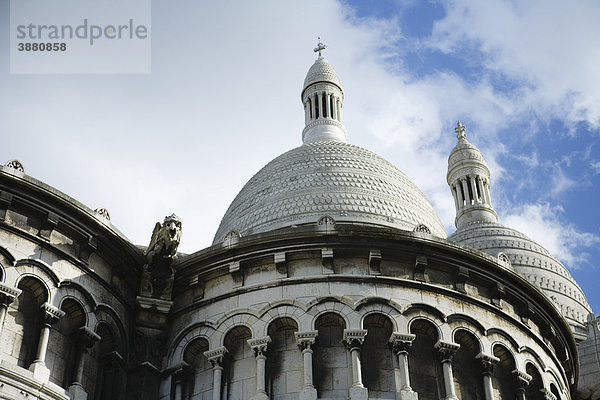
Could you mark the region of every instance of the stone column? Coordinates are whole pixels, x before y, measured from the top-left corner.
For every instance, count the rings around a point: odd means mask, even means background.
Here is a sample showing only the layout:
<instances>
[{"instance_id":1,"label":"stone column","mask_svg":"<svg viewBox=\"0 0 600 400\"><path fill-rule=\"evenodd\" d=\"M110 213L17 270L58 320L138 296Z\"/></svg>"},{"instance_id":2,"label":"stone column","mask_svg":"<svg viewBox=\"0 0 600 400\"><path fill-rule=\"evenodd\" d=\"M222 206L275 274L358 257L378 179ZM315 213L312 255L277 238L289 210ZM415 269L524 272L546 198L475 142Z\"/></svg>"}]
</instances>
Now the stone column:
<instances>
[{"instance_id":1,"label":"stone column","mask_svg":"<svg viewBox=\"0 0 600 400\"><path fill-rule=\"evenodd\" d=\"M479 202L477 194L476 180L476 176L469 176L469 180L471 185L471 189L473 194L473 200L474 204L480 203Z\"/></svg>"},{"instance_id":2,"label":"stone column","mask_svg":"<svg viewBox=\"0 0 600 400\"><path fill-rule=\"evenodd\" d=\"M340 99L338 103L338 118L339 122L342 122L343 117L342 114L342 108L343 110L342 104L342 100Z\"/></svg>"},{"instance_id":3,"label":"stone column","mask_svg":"<svg viewBox=\"0 0 600 400\"><path fill-rule=\"evenodd\" d=\"M323 115L325 115L329 118L332 118L331 111L331 96L329 93L325 93L326 103L325 105L326 109L326 113Z\"/></svg>"},{"instance_id":4,"label":"stone column","mask_svg":"<svg viewBox=\"0 0 600 400\"><path fill-rule=\"evenodd\" d=\"M454 186L455 192L456 190L458 205L457 210L461 209L464 205L464 201L463 194L461 189L461 185L460 180L457 180Z\"/></svg>"},{"instance_id":5,"label":"stone column","mask_svg":"<svg viewBox=\"0 0 600 400\"><path fill-rule=\"evenodd\" d=\"M477 176L477 185L481 198L481 203L487 203L487 200L484 192L484 188L483 181L481 177Z\"/></svg>"},{"instance_id":6,"label":"stone column","mask_svg":"<svg viewBox=\"0 0 600 400\"><path fill-rule=\"evenodd\" d=\"M212 366L213 370L213 391L212 396L213 400L220 400L221 396L222 378L224 358L228 351L225 347L220 347L213 350L210 350L203 353L206 358L208 359Z\"/></svg>"},{"instance_id":7,"label":"stone column","mask_svg":"<svg viewBox=\"0 0 600 400\"><path fill-rule=\"evenodd\" d=\"M455 343L446 342L439 340L435 345L435 347L438 351L442 366L444 378L444 384L446 395L444 399L458 400L455 391L454 381L452 367L452 359L456 352L460 347L460 345Z\"/></svg>"},{"instance_id":8,"label":"stone column","mask_svg":"<svg viewBox=\"0 0 600 400\"><path fill-rule=\"evenodd\" d=\"M363 329L345 329L343 333L343 340L347 348L351 352L352 374L352 385L350 388L350 400L368 400L368 390L363 386L360 355L361 348L364 342L364 338L367 334L367 330Z\"/></svg>"},{"instance_id":9,"label":"stone column","mask_svg":"<svg viewBox=\"0 0 600 400\"><path fill-rule=\"evenodd\" d=\"M312 95L310 99L311 99L310 104L311 102L311 106L312 118L310 119L315 120L316 118L316 105L315 100L316 102L316 96Z\"/></svg>"},{"instance_id":10,"label":"stone column","mask_svg":"<svg viewBox=\"0 0 600 400\"><path fill-rule=\"evenodd\" d=\"M530 382L532 378L529 374L516 369L511 372L515 378L517 387L517 397L516 395L517 400L526 400L526 389Z\"/></svg>"},{"instance_id":11,"label":"stone column","mask_svg":"<svg viewBox=\"0 0 600 400\"><path fill-rule=\"evenodd\" d=\"M490 206L492 206L492 203L490 195L490 188L489 181L486 179L484 183L484 190L486 195L487 201Z\"/></svg>"},{"instance_id":12,"label":"stone column","mask_svg":"<svg viewBox=\"0 0 600 400\"><path fill-rule=\"evenodd\" d=\"M319 116L320 118L324 118L324 114L325 115L323 107L324 107L323 102L323 97L322 92L321 92L317 94L318 103L319 107Z\"/></svg>"},{"instance_id":13,"label":"stone column","mask_svg":"<svg viewBox=\"0 0 600 400\"><path fill-rule=\"evenodd\" d=\"M317 400L317 392L313 382L312 358L313 352L312 346L314 346L316 339L318 335L318 331L309 331L305 332L295 332L296 341L300 350L302 351L303 361L304 386L299 396L299 400Z\"/></svg>"},{"instance_id":14,"label":"stone column","mask_svg":"<svg viewBox=\"0 0 600 400\"><path fill-rule=\"evenodd\" d=\"M305 126L308 123L309 119L308 101L308 100L304 103L305 119Z\"/></svg>"},{"instance_id":15,"label":"stone column","mask_svg":"<svg viewBox=\"0 0 600 400\"><path fill-rule=\"evenodd\" d=\"M73 400L85 400L87 397L87 392L85 392L82 385L83 381L83 375L85 364L85 356L87 352L87 349L91 348L101 337L87 327L80 327L77 337L75 339L77 342L77 350L78 352L76 360L76 368L72 383L69 385L68 390L71 394Z\"/></svg>"},{"instance_id":16,"label":"stone column","mask_svg":"<svg viewBox=\"0 0 600 400\"><path fill-rule=\"evenodd\" d=\"M333 108L333 119L338 120L338 101L337 96L333 95L332 94Z\"/></svg>"},{"instance_id":17,"label":"stone column","mask_svg":"<svg viewBox=\"0 0 600 400\"><path fill-rule=\"evenodd\" d=\"M418 400L418 394L411 389L408 360L408 352L415 338L415 334L402 334L397 332L393 332L389 340L393 351L398 359L399 373L396 377L396 384L397 400Z\"/></svg>"},{"instance_id":18,"label":"stone column","mask_svg":"<svg viewBox=\"0 0 600 400\"><path fill-rule=\"evenodd\" d=\"M256 360L256 392L252 399L255 400L268 400L265 388L265 372L267 347L271 340L269 336L263 337L265 338L249 339L247 342L255 354Z\"/></svg>"},{"instance_id":19,"label":"stone column","mask_svg":"<svg viewBox=\"0 0 600 400\"><path fill-rule=\"evenodd\" d=\"M494 400L492 380L492 376L493 370L495 364L500 361L497 357L491 355L487 355L483 353L479 353L476 357L480 362L482 368L483 386L484 390L485 400Z\"/></svg>"},{"instance_id":20,"label":"stone column","mask_svg":"<svg viewBox=\"0 0 600 400\"><path fill-rule=\"evenodd\" d=\"M7 310L11 303L20 295L21 291L20 289L11 287L4 284L0 282L0 336L1 336L3 324L4 322Z\"/></svg>"},{"instance_id":21,"label":"stone column","mask_svg":"<svg viewBox=\"0 0 600 400\"><path fill-rule=\"evenodd\" d=\"M35 359L29 368L33 373L34 378L43 382L47 382L49 378L50 372L45 363L45 359L50 332L52 325L65 315L65 312L47 303L45 303L40 306L41 312L41 331Z\"/></svg>"},{"instance_id":22,"label":"stone column","mask_svg":"<svg viewBox=\"0 0 600 400\"><path fill-rule=\"evenodd\" d=\"M468 187L466 178L461 178L460 180L462 185L465 202L466 206L472 205L471 204L471 199L470 199Z\"/></svg>"}]
</instances>

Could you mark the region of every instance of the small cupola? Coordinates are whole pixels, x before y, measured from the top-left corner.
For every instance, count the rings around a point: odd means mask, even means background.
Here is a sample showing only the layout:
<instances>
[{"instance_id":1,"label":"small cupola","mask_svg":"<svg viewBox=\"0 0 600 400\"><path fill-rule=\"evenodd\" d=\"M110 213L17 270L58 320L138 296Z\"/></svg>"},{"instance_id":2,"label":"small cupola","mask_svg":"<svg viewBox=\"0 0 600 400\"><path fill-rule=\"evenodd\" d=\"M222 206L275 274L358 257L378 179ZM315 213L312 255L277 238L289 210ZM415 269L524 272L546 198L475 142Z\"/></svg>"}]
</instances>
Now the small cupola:
<instances>
[{"instance_id":1,"label":"small cupola","mask_svg":"<svg viewBox=\"0 0 600 400\"><path fill-rule=\"evenodd\" d=\"M458 122L455 130L458 142L450 154L448 161L447 181L455 201L456 214L455 223L457 230L473 223L495 223L499 220L491 202L490 191L490 172L479 149L466 140L465 126Z\"/></svg>"},{"instance_id":2,"label":"small cupola","mask_svg":"<svg viewBox=\"0 0 600 400\"><path fill-rule=\"evenodd\" d=\"M305 79L301 97L305 114L305 127L302 134L303 144L321 141L329 141L346 142L346 130L342 122L342 110L344 95L340 81L335 70L322 55L322 51L328 47L320 41L314 51L318 53L318 57L309 70Z\"/></svg>"}]
</instances>

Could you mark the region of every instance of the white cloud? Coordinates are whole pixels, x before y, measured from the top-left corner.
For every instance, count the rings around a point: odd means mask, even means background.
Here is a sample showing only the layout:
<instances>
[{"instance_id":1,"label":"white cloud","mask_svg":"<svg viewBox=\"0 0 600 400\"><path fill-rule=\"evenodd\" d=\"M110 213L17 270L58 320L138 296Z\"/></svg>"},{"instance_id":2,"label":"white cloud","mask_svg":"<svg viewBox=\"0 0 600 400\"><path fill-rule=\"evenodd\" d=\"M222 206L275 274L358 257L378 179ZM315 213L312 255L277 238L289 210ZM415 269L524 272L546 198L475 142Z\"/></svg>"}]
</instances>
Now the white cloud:
<instances>
[{"instance_id":1,"label":"white cloud","mask_svg":"<svg viewBox=\"0 0 600 400\"><path fill-rule=\"evenodd\" d=\"M502 216L503 225L508 226L522 232L545 247L548 251L571 268L576 268L589 261L584 249L591 249L595 246L600 245L600 236L587 232L581 232L572 224L564 220L562 207L552 206L547 203L543 204L525 204L511 210Z\"/></svg>"}]
</instances>

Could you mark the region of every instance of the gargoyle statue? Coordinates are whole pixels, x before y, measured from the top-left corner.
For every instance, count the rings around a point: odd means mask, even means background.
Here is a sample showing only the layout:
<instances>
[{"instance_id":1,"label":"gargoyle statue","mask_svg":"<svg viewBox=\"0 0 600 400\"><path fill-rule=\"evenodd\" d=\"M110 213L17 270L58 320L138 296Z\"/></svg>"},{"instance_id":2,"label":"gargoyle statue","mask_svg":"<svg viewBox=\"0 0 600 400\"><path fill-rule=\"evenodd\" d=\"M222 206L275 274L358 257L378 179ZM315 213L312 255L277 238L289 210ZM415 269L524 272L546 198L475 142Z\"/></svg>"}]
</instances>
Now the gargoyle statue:
<instances>
[{"instance_id":1,"label":"gargoyle statue","mask_svg":"<svg viewBox=\"0 0 600 400\"><path fill-rule=\"evenodd\" d=\"M174 276L174 270L171 265L176 257L176 252L181 238L182 230L182 220L174 214L165 218L163 223L157 222L153 231L150 243L145 253L147 263L143 268L140 289L140 295L155 298L170 300L172 291Z\"/></svg>"}]
</instances>

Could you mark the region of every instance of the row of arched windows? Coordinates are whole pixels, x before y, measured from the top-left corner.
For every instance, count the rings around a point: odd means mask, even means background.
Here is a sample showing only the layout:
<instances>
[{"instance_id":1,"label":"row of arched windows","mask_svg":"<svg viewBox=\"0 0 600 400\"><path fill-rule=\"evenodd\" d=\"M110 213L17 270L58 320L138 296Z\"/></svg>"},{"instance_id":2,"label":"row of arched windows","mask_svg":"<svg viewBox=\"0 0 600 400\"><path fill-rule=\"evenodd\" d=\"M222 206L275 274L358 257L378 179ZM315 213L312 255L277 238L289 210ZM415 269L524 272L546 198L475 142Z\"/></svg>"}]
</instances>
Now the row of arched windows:
<instances>
[{"instance_id":1,"label":"row of arched windows","mask_svg":"<svg viewBox=\"0 0 600 400\"><path fill-rule=\"evenodd\" d=\"M199 337L189 342L182 353L186 367L172 387L172 398L176 400L215 399L232 400L258 398L281 400L299 398L299 393L312 385L318 398L350 398L349 392L356 387L365 387L369 398L394 399L401 390L411 390L417 393L419 400L437 400L454 396L462 400L482 400L490 398L487 389L495 399L542 400L549 391L558 399L562 398L553 382L546 390L537 367L531 361L525 364L526 370L519 373L513 356L508 347L498 343L493 346L493 354L485 356L481 354L479 339L467 329L457 329L453 336L454 342L447 347L440 346L438 330L434 323L426 319L416 319L410 324L409 346L394 347L390 340L394 335L392 323L386 314L372 313L363 319L363 329L353 333L349 331L343 318L334 312L321 314L315 321L316 332L299 333L296 321L288 317L277 318L268 327L268 338L259 340L265 345L257 349L250 328L238 325L229 330L223 340L224 347L217 351L219 357L214 357L215 352L210 350L207 338ZM353 346L359 346L359 373L356 374L352 351ZM405 383L400 377L404 358L402 354L407 355L408 376ZM309 336L313 338L310 346L303 346L300 341ZM265 357L264 373L260 372L259 357ZM218 384L219 388L216 397L212 387ZM306 351L312 360L307 367ZM350 336L363 337L356 343ZM446 372L450 367L451 385ZM218 380L213 372L219 368Z\"/></svg>"}]
</instances>

